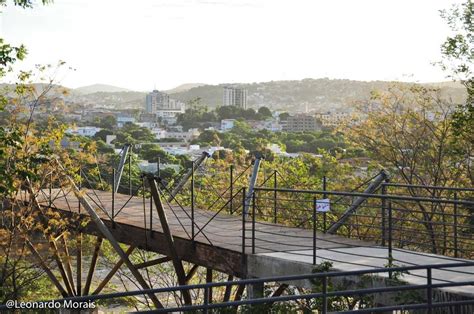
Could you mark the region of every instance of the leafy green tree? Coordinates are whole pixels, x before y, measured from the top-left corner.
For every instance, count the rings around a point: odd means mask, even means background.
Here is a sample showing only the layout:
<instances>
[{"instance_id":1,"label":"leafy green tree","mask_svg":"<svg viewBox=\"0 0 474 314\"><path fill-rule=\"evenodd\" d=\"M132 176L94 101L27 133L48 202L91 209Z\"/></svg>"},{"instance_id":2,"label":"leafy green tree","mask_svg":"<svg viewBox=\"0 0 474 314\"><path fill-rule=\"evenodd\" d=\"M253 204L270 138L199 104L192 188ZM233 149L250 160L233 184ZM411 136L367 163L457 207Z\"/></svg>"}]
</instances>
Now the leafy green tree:
<instances>
[{"instance_id":1,"label":"leafy green tree","mask_svg":"<svg viewBox=\"0 0 474 314\"><path fill-rule=\"evenodd\" d=\"M465 3L455 5L449 10L441 10L441 16L445 19L453 34L447 38L441 47L441 52L443 56L443 60L439 63L443 70L447 71L452 79L461 82L467 90L467 100L465 104L459 106L457 111L453 115L454 134L463 142L460 146L469 145L471 150L474 142L474 112L474 70L473 66L474 56L474 5L472 0L467 0Z\"/></svg>"},{"instance_id":2,"label":"leafy green tree","mask_svg":"<svg viewBox=\"0 0 474 314\"><path fill-rule=\"evenodd\" d=\"M261 117L265 119L266 118L270 118L272 117L272 113L268 107L263 106L258 109L258 113Z\"/></svg>"},{"instance_id":3,"label":"leafy green tree","mask_svg":"<svg viewBox=\"0 0 474 314\"><path fill-rule=\"evenodd\" d=\"M107 129L111 129L110 130L115 128L117 124L117 118L114 116L112 114L101 119L98 125L98 127Z\"/></svg>"},{"instance_id":4,"label":"leafy green tree","mask_svg":"<svg viewBox=\"0 0 474 314\"><path fill-rule=\"evenodd\" d=\"M284 113L280 113L279 116L280 121L286 121L290 115L288 112L282 112Z\"/></svg>"},{"instance_id":5,"label":"leafy green tree","mask_svg":"<svg viewBox=\"0 0 474 314\"><path fill-rule=\"evenodd\" d=\"M161 163L176 163L178 162L176 158L172 155L164 151L159 145L160 144L145 144L140 148L138 152L140 157L141 158L150 162L158 162L159 159Z\"/></svg>"},{"instance_id":6,"label":"leafy green tree","mask_svg":"<svg viewBox=\"0 0 474 314\"><path fill-rule=\"evenodd\" d=\"M107 135L111 135L115 134L109 129L102 129L96 133L93 138L97 140L101 140L101 141L105 142L106 140Z\"/></svg>"}]
</instances>

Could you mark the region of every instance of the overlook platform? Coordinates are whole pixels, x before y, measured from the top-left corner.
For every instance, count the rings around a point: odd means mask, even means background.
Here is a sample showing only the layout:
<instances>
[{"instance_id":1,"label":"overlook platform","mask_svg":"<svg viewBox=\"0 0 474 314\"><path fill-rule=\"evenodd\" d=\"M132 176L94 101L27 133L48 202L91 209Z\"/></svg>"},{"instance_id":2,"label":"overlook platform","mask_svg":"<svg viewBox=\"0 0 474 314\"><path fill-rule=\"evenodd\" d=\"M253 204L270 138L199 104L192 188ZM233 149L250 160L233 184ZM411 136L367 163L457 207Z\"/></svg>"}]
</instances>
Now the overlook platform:
<instances>
[{"instance_id":1,"label":"overlook platform","mask_svg":"<svg viewBox=\"0 0 474 314\"><path fill-rule=\"evenodd\" d=\"M174 206L165 203L164 208L179 259L241 278L250 277L263 277L302 274L310 273L313 268L313 250L309 249L313 238L313 230L291 227L272 223L256 224L249 219L243 223L242 215L234 215L199 209L194 209L195 233L194 242L192 238L191 208ZM111 218L112 193L95 190L83 190L93 207L97 206L96 212L108 228L117 241L168 256L170 253L156 208L150 207L150 199L115 193L114 206L114 223ZM387 264L388 248L374 243L316 231L316 264L326 261L331 262L335 271L348 271L375 268L384 268ZM393 248L392 255L397 266L456 263L470 260ZM66 217L78 214L85 220L88 216L87 210L81 209L77 198L72 192L66 193L54 188L52 206ZM439 282L474 281L474 265L450 270L433 270L433 283ZM426 284L426 273L420 270L411 272L402 276L402 280L412 284ZM444 292L465 297L474 297L474 288L470 286L442 288ZM82 232L98 236L102 236L96 224L90 221ZM44 195L37 197L41 205L49 200Z\"/></svg>"}]
</instances>

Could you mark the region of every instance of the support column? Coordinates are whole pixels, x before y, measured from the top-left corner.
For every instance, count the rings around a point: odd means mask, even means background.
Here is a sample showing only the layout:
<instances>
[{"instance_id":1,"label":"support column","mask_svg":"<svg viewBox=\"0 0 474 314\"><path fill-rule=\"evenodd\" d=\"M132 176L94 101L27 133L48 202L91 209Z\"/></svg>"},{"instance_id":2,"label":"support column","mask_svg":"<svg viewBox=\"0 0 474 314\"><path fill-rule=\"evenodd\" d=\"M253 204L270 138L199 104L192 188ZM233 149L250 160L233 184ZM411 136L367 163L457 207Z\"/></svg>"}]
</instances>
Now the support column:
<instances>
[{"instance_id":1,"label":"support column","mask_svg":"<svg viewBox=\"0 0 474 314\"><path fill-rule=\"evenodd\" d=\"M247 298L250 299L262 298L264 295L264 284L263 282L261 283L256 283L247 285Z\"/></svg>"}]
</instances>

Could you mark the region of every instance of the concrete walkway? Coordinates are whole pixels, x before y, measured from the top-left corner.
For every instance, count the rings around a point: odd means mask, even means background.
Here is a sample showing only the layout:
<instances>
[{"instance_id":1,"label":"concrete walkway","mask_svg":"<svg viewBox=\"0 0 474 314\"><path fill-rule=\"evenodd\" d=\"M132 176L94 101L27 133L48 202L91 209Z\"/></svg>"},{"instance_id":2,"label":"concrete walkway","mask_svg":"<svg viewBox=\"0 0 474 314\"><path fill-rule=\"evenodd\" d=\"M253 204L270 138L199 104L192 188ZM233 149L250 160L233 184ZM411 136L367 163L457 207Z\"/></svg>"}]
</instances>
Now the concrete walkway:
<instances>
[{"instance_id":1,"label":"concrete walkway","mask_svg":"<svg viewBox=\"0 0 474 314\"><path fill-rule=\"evenodd\" d=\"M253 277L264 277L311 273L313 266L312 250L304 250L300 251L293 251L255 254L249 257L249 275ZM363 270L386 267L387 263L388 249L384 247L376 246L372 247L359 247L327 249L317 249L317 264L327 261L332 263L332 268L337 271L346 271ZM407 266L435 264L443 264L465 262L473 262L468 260L451 258L427 253L421 253L398 249L393 249L394 266ZM432 273L433 283L439 283L469 281L474 281L474 266L467 266L441 270L433 269ZM410 284L426 284L426 270L414 270L402 275L400 279ZM474 285L443 288L439 290L469 297L474 297ZM388 277L388 273L380 273L376 276Z\"/></svg>"}]
</instances>

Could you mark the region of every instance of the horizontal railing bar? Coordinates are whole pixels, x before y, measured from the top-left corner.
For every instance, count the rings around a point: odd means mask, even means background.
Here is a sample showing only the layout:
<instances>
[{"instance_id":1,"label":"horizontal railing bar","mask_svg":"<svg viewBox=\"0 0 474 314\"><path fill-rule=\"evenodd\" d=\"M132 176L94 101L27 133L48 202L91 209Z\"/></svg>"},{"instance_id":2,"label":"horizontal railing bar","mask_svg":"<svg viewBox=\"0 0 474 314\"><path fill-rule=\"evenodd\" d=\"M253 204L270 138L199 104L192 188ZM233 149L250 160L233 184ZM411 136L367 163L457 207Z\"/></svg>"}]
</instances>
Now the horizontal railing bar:
<instances>
[{"instance_id":1,"label":"horizontal railing bar","mask_svg":"<svg viewBox=\"0 0 474 314\"><path fill-rule=\"evenodd\" d=\"M314 195L312 194L330 195L353 196L358 196L362 197L383 199L394 200L401 200L410 201L440 203L453 204L474 206L474 202L472 201L459 200L443 199L439 198L417 197L410 197L397 195L385 194L376 194L353 192L325 191L323 190L301 190L289 189L277 188L277 189L261 187L255 187L254 191L268 191L266 192L274 191L284 193L304 193Z\"/></svg>"},{"instance_id":2,"label":"horizontal railing bar","mask_svg":"<svg viewBox=\"0 0 474 314\"><path fill-rule=\"evenodd\" d=\"M398 183L386 183L384 182L380 184L382 185L396 187L404 187L421 188L437 190L441 190L460 191L465 191L474 192L474 188L470 188L452 187L435 186L431 185L414 185Z\"/></svg>"}]
</instances>

